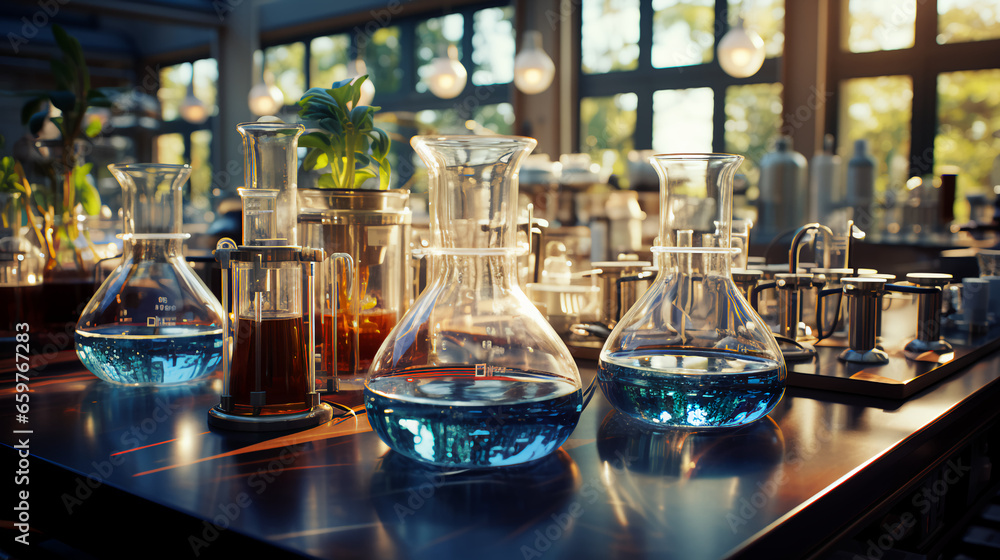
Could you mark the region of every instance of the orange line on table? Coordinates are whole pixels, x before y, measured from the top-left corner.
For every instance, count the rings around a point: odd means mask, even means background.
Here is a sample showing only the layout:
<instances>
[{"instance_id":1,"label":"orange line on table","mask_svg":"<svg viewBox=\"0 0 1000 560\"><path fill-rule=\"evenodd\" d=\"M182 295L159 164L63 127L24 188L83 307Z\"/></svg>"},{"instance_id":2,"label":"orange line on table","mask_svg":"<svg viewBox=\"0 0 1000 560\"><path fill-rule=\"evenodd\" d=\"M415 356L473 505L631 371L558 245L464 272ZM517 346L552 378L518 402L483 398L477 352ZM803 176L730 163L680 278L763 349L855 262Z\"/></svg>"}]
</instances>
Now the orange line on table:
<instances>
[{"instance_id":1,"label":"orange line on table","mask_svg":"<svg viewBox=\"0 0 1000 560\"><path fill-rule=\"evenodd\" d=\"M178 437L173 439L164 441L134 448L127 450L113 453L109 456L115 456L143 449L160 445L172 442L177 441Z\"/></svg>"},{"instance_id":2,"label":"orange line on table","mask_svg":"<svg viewBox=\"0 0 1000 560\"><path fill-rule=\"evenodd\" d=\"M344 426L352 418L360 420L362 416L350 416L337 419L312 429L262 442L228 452L183 463L158 468L131 475L137 477L224 457L294 445L304 443L363 432L372 430L365 417L362 422L357 422L356 428Z\"/></svg>"}]
</instances>

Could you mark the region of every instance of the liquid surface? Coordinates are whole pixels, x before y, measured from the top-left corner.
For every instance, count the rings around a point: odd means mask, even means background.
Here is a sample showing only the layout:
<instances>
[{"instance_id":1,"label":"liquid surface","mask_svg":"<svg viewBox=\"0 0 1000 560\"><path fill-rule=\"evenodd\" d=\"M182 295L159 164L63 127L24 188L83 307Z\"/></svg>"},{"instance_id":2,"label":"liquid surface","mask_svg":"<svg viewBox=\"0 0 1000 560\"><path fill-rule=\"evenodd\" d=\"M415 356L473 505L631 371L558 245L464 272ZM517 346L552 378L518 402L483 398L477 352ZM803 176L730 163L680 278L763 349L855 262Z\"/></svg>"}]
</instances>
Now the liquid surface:
<instances>
[{"instance_id":1,"label":"liquid surface","mask_svg":"<svg viewBox=\"0 0 1000 560\"><path fill-rule=\"evenodd\" d=\"M193 380L210 374L220 365L222 358L222 329L187 327L160 328L158 333L153 335L121 335L122 327L109 327L87 331L77 330L75 336L77 353L82 363L98 377L107 381L124 384L168 384Z\"/></svg>"},{"instance_id":2,"label":"liquid surface","mask_svg":"<svg viewBox=\"0 0 1000 560\"><path fill-rule=\"evenodd\" d=\"M784 371L777 362L749 356L715 352L692 352L677 355L677 350L669 350L670 354L647 350L640 353L614 353L600 360L598 378L601 389L614 407L622 413L655 425L681 427L726 427L743 425L764 417L780 399L784 390Z\"/></svg>"},{"instance_id":3,"label":"liquid surface","mask_svg":"<svg viewBox=\"0 0 1000 560\"><path fill-rule=\"evenodd\" d=\"M577 424L582 407L582 392L580 387L559 378L509 370L487 376L476 376L475 366L413 368L394 376L377 378L366 383L364 394L369 421L380 438L395 451L416 460L449 467L476 468L512 465L539 459L551 453L564 443Z\"/></svg>"}]
</instances>

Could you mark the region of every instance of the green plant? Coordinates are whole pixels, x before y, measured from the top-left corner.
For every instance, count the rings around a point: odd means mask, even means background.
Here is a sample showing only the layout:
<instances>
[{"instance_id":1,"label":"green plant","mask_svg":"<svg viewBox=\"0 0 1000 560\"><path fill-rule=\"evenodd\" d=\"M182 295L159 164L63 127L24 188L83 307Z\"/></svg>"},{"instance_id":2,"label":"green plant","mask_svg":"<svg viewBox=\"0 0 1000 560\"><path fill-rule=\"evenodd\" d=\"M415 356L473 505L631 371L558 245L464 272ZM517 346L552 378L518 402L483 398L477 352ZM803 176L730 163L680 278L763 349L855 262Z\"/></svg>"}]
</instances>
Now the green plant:
<instances>
[{"instance_id":1,"label":"green plant","mask_svg":"<svg viewBox=\"0 0 1000 560\"><path fill-rule=\"evenodd\" d=\"M57 254L62 243L73 244L78 236L77 222L78 206L88 215L97 215L101 207L100 196L90 177L91 164L79 164L74 143L83 135L93 137L101 132L101 122L96 119L86 120L87 109L91 107L110 107L111 101L104 92L91 88L90 78L80 43L57 25L53 25L53 32L60 54L49 62L58 89L46 91L40 90L21 92L17 95L30 97L21 110L21 122L27 125L32 134L38 134L49 115L48 103L60 110L62 115L50 119L61 132L59 157L41 172L48 177L48 184L29 184L20 165L10 168L18 175L19 181L4 180L3 188L14 188L22 193L21 199L29 222L42 242L47 253L46 272L57 267ZM74 261L79 269L83 269L82 253L73 245ZM38 212L39 220L35 220L33 212ZM9 166L5 163L3 169L7 172Z\"/></svg>"},{"instance_id":2,"label":"green plant","mask_svg":"<svg viewBox=\"0 0 1000 560\"><path fill-rule=\"evenodd\" d=\"M299 146L309 148L302 167L308 171L330 167L332 172L319 176L318 183L319 188L354 189L370 178L379 178L379 189L384 190L388 188L391 169L387 158L391 141L387 133L374 125L374 115L380 107L359 105L361 86L368 76L364 75L353 80L349 79L334 83L329 89L312 88L305 92L299 103L299 117L314 122L319 129L300 136Z\"/></svg>"}]
</instances>

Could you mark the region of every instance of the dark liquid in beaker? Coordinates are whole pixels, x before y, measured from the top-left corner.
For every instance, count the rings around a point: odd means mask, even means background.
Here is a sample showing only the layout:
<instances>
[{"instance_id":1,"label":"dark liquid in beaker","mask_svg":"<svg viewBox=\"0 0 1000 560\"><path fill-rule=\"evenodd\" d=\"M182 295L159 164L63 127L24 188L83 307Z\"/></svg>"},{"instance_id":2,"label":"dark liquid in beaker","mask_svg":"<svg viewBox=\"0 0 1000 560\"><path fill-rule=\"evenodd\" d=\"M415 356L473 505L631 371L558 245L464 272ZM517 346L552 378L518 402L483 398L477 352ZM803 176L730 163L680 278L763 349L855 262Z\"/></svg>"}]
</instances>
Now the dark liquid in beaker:
<instances>
[{"instance_id":1,"label":"dark liquid in beaker","mask_svg":"<svg viewBox=\"0 0 1000 560\"><path fill-rule=\"evenodd\" d=\"M650 349L634 352L617 352L601 359L598 372L598 381L606 397L617 410L632 417L655 425L683 427L727 427L744 425L764 417L780 399L784 391L784 368L774 361L736 353L684 351L673 349Z\"/></svg>"},{"instance_id":2,"label":"dark liquid in beaker","mask_svg":"<svg viewBox=\"0 0 1000 560\"><path fill-rule=\"evenodd\" d=\"M233 398L236 414L273 414L297 412L308 410L306 394L311 390L307 385L307 371L308 341L302 316L267 318L259 322L241 317L238 324L230 376L230 394ZM251 392L266 391L265 405L258 410L251 407ZM260 387L257 386L258 347L260 368Z\"/></svg>"},{"instance_id":3,"label":"dark liquid in beaker","mask_svg":"<svg viewBox=\"0 0 1000 560\"><path fill-rule=\"evenodd\" d=\"M355 328L350 313L344 312L338 313L336 322L337 348L337 372L343 375L362 374L366 373L377 351L397 321L397 314L393 311L379 310L363 313L359 317L359 325ZM321 338L316 342L320 347L323 365L327 372L334 372L332 342L334 323L332 315L322 315ZM354 342L355 335L358 339L357 351L355 353Z\"/></svg>"},{"instance_id":4,"label":"dark liquid in beaker","mask_svg":"<svg viewBox=\"0 0 1000 560\"><path fill-rule=\"evenodd\" d=\"M561 446L576 427L582 407L582 392L579 386L561 377L509 369L489 373L473 365L412 368L366 382L364 394L369 421L380 438L394 450L416 460L449 467L476 468L512 465L542 458Z\"/></svg>"}]
</instances>

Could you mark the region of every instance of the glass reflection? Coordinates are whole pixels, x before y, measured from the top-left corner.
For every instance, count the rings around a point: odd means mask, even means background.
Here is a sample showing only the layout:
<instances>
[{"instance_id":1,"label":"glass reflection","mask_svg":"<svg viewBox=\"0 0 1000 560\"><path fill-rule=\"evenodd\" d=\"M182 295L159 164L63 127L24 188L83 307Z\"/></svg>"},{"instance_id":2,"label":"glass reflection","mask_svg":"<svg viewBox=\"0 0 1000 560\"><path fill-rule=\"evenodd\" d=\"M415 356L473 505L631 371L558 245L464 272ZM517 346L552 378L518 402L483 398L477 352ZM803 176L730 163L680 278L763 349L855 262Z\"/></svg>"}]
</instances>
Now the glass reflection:
<instances>
[{"instance_id":1,"label":"glass reflection","mask_svg":"<svg viewBox=\"0 0 1000 560\"><path fill-rule=\"evenodd\" d=\"M380 459L371 480L371 499L379 518L400 549L417 558L467 557L469 550L486 551L489 557L521 558L523 546L533 547L537 530L547 531L553 523L553 516L566 513L566 503L575 493L580 483L580 475L577 466L565 451L561 449L543 459L525 465L499 469L471 470L447 470L424 465L391 451ZM569 539L552 539L552 547L546 553L558 557L558 548L568 544ZM561 533L572 531L576 518L566 515L566 527L558 527Z\"/></svg>"}]
</instances>

